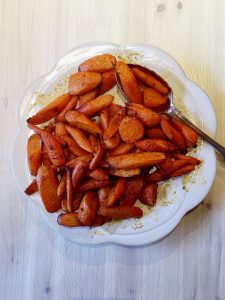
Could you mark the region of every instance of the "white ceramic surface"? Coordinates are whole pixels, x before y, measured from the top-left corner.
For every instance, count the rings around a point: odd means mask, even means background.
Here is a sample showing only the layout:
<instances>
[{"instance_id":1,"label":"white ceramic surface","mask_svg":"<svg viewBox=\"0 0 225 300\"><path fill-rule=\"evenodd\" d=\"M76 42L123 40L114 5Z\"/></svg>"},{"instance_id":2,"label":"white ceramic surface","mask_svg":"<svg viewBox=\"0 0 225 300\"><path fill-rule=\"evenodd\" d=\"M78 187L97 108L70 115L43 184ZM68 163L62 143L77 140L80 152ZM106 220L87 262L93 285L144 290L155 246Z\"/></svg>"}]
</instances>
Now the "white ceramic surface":
<instances>
[{"instance_id":1,"label":"white ceramic surface","mask_svg":"<svg viewBox=\"0 0 225 300\"><path fill-rule=\"evenodd\" d=\"M31 180L27 167L26 156L26 142L30 132L26 126L26 119L46 103L42 102L38 105L34 105L37 101L37 93L50 94L49 99L64 89L65 84L63 84L66 76L77 69L80 62L87 58L100 53L112 53L130 62L142 64L154 70L167 80L174 92L176 102L186 115L213 137L216 131L216 116L210 100L203 90L185 76L184 72L178 63L168 54L160 49L144 44L134 44L125 46L121 46L106 42L98 42L81 45L75 48L62 57L51 72L39 78L29 86L22 97L18 110L18 115L19 131L15 143L12 155L12 165L17 182L22 192ZM203 142L198 148L194 155L204 161L199 169L185 179L178 178L160 186L159 200L155 208L151 210L145 209L145 216L138 220L132 219L105 225L99 228L67 228L57 225L57 214L50 214L45 211L41 202L38 194L31 197L39 208L40 208L45 219L51 227L65 238L73 242L89 245L111 242L126 245L141 245L154 242L162 238L172 231L186 213L200 203L207 194L214 180L216 168L216 164L215 153L212 147ZM61 82L61 84L55 87L56 82Z\"/></svg>"}]
</instances>

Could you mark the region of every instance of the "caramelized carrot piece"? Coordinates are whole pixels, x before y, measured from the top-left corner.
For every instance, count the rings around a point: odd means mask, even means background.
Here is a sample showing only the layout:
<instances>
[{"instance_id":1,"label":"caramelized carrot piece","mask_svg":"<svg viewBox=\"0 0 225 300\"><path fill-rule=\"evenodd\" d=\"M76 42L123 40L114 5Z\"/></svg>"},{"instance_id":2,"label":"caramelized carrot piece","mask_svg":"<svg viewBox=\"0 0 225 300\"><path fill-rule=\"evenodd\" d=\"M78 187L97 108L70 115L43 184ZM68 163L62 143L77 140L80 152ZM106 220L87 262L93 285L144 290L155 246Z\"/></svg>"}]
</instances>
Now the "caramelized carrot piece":
<instances>
[{"instance_id":1,"label":"caramelized carrot piece","mask_svg":"<svg viewBox=\"0 0 225 300\"><path fill-rule=\"evenodd\" d=\"M31 129L36 133L41 136L41 138L46 148L50 159L53 164L54 165L58 167L58 166L62 166L65 162L65 159L62 147L58 141L57 141L53 135L48 132L45 131L32 124L28 123L28 127Z\"/></svg>"},{"instance_id":2,"label":"caramelized carrot piece","mask_svg":"<svg viewBox=\"0 0 225 300\"><path fill-rule=\"evenodd\" d=\"M140 120L145 127L152 127L158 125L160 122L160 117L157 113L150 109L142 105L134 103L130 104L128 104L128 116L132 116L135 117Z\"/></svg>"},{"instance_id":3,"label":"caramelized carrot piece","mask_svg":"<svg viewBox=\"0 0 225 300\"><path fill-rule=\"evenodd\" d=\"M41 152L42 142L40 137L36 134L32 134L28 139L27 144L27 157L29 169L31 175L36 176L36 175L41 164Z\"/></svg>"},{"instance_id":4,"label":"caramelized carrot piece","mask_svg":"<svg viewBox=\"0 0 225 300\"><path fill-rule=\"evenodd\" d=\"M158 107L166 103L167 100L167 96L160 93L152 88L145 88L144 90L143 99L144 105L149 108L153 108Z\"/></svg>"},{"instance_id":5,"label":"caramelized carrot piece","mask_svg":"<svg viewBox=\"0 0 225 300\"><path fill-rule=\"evenodd\" d=\"M120 61L116 63L116 71L118 75L122 85L124 92L131 103L137 103L141 104L142 102L142 94L137 82L137 81L130 67L125 63L121 61Z\"/></svg>"},{"instance_id":6,"label":"caramelized carrot piece","mask_svg":"<svg viewBox=\"0 0 225 300\"><path fill-rule=\"evenodd\" d=\"M116 82L115 71L115 69L111 69L113 70L110 70L106 72L102 73L102 81L99 87L100 91L99 89L99 95L103 94L108 91L115 86Z\"/></svg>"},{"instance_id":7,"label":"caramelized carrot piece","mask_svg":"<svg viewBox=\"0 0 225 300\"><path fill-rule=\"evenodd\" d=\"M66 227L77 227L82 226L82 225L79 219L78 214L77 212L72 212L74 213L62 213L58 216L57 221L59 225L62 225Z\"/></svg>"},{"instance_id":8,"label":"caramelized carrot piece","mask_svg":"<svg viewBox=\"0 0 225 300\"><path fill-rule=\"evenodd\" d=\"M94 100L97 94L98 90L98 88L96 88L86 93L79 96L79 104L77 108L79 108L84 104L92 100Z\"/></svg>"},{"instance_id":9,"label":"caramelized carrot piece","mask_svg":"<svg viewBox=\"0 0 225 300\"><path fill-rule=\"evenodd\" d=\"M59 184L57 188L57 194L60 199L61 199L65 196L66 190L67 177L67 173L65 172L63 172L61 176L61 178Z\"/></svg>"},{"instance_id":10,"label":"caramelized carrot piece","mask_svg":"<svg viewBox=\"0 0 225 300\"><path fill-rule=\"evenodd\" d=\"M147 184L143 187L139 196L139 200L144 204L152 207L155 206L157 198L157 191L158 187L157 183L149 183L151 184Z\"/></svg>"},{"instance_id":11,"label":"caramelized carrot piece","mask_svg":"<svg viewBox=\"0 0 225 300\"><path fill-rule=\"evenodd\" d=\"M109 194L107 202L107 206L110 207L114 205L119 199L120 197L123 193L126 187L126 179L122 178L119 178L116 182L112 189L111 190Z\"/></svg>"},{"instance_id":12,"label":"caramelized carrot piece","mask_svg":"<svg viewBox=\"0 0 225 300\"><path fill-rule=\"evenodd\" d=\"M33 179L33 180L25 190L24 192L28 195L32 195L34 193L38 191L38 187L36 179Z\"/></svg>"},{"instance_id":13,"label":"caramelized carrot piece","mask_svg":"<svg viewBox=\"0 0 225 300\"><path fill-rule=\"evenodd\" d=\"M65 125L66 129L71 137L73 138L80 147L88 152L92 153L93 151L93 150L88 140L85 135L80 129L76 128L73 127L69 125Z\"/></svg>"},{"instance_id":14,"label":"caramelized carrot piece","mask_svg":"<svg viewBox=\"0 0 225 300\"><path fill-rule=\"evenodd\" d=\"M139 149L140 149L144 151L155 152L173 152L177 150L177 148L170 142L165 140L155 139L146 139L135 142L135 146Z\"/></svg>"},{"instance_id":15,"label":"caramelized carrot piece","mask_svg":"<svg viewBox=\"0 0 225 300\"><path fill-rule=\"evenodd\" d=\"M86 162L82 161L79 161L74 168L72 174L72 181L74 189L75 190L77 189L81 181L85 176L88 166Z\"/></svg>"},{"instance_id":16,"label":"caramelized carrot piece","mask_svg":"<svg viewBox=\"0 0 225 300\"><path fill-rule=\"evenodd\" d=\"M101 74L94 72L79 72L71 75L70 74L68 86L70 95L80 95L86 93L90 91L96 87L101 83L102 79L102 78Z\"/></svg>"},{"instance_id":17,"label":"caramelized carrot piece","mask_svg":"<svg viewBox=\"0 0 225 300\"><path fill-rule=\"evenodd\" d=\"M95 192L91 191L87 191L89 192L86 192L81 202L80 206L79 213L78 212L79 219L84 226L90 226L94 221L97 215L98 211L99 203L98 198Z\"/></svg>"},{"instance_id":18,"label":"caramelized carrot piece","mask_svg":"<svg viewBox=\"0 0 225 300\"><path fill-rule=\"evenodd\" d=\"M98 189L98 194L100 207L106 207L107 205L107 203L108 197L112 187L109 185L102 187Z\"/></svg>"},{"instance_id":19,"label":"caramelized carrot piece","mask_svg":"<svg viewBox=\"0 0 225 300\"><path fill-rule=\"evenodd\" d=\"M35 125L41 124L50 120L58 115L63 109L67 104L70 101L71 97L69 94L65 94L60 96L59 97L52 101L38 112L33 116L27 120L27 122L32 124Z\"/></svg>"},{"instance_id":20,"label":"caramelized carrot piece","mask_svg":"<svg viewBox=\"0 0 225 300\"><path fill-rule=\"evenodd\" d=\"M168 139L164 132L161 128L150 128L148 129L147 129L145 133L146 133L146 134L149 138L153 139L168 140Z\"/></svg>"},{"instance_id":21,"label":"caramelized carrot piece","mask_svg":"<svg viewBox=\"0 0 225 300\"><path fill-rule=\"evenodd\" d=\"M173 126L184 136L186 143L188 147L192 147L196 145L198 139L198 135L190 128L182 123L174 119L171 120Z\"/></svg>"},{"instance_id":22,"label":"caramelized carrot piece","mask_svg":"<svg viewBox=\"0 0 225 300\"><path fill-rule=\"evenodd\" d=\"M121 198L120 205L121 206L133 206L135 203L142 189L144 183L142 178L138 176L128 179L125 190Z\"/></svg>"},{"instance_id":23,"label":"caramelized carrot piece","mask_svg":"<svg viewBox=\"0 0 225 300\"><path fill-rule=\"evenodd\" d=\"M126 114L126 110L125 108L121 108L111 119L108 126L104 132L104 139L107 140L113 137L119 128L120 124L122 120L125 116Z\"/></svg>"},{"instance_id":24,"label":"caramelized carrot piece","mask_svg":"<svg viewBox=\"0 0 225 300\"><path fill-rule=\"evenodd\" d=\"M75 111L68 111L65 116L65 118L69 124L74 126L89 133L98 134L102 135L102 131L100 127L94 122L84 115L82 114L80 114Z\"/></svg>"},{"instance_id":25,"label":"caramelized carrot piece","mask_svg":"<svg viewBox=\"0 0 225 300\"><path fill-rule=\"evenodd\" d=\"M102 181L107 180L108 180L108 176L106 172L102 169L101 168L98 168L94 169L88 172L88 176L96 180Z\"/></svg>"},{"instance_id":26,"label":"caramelized carrot piece","mask_svg":"<svg viewBox=\"0 0 225 300\"><path fill-rule=\"evenodd\" d=\"M107 95L102 95L93 100L90 101L84 104L77 110L79 114L80 113L83 114L86 116L90 116L95 114L105 108L109 106L113 100L114 97L112 95L106 94Z\"/></svg>"},{"instance_id":27,"label":"caramelized carrot piece","mask_svg":"<svg viewBox=\"0 0 225 300\"><path fill-rule=\"evenodd\" d=\"M135 218L139 218L143 216L143 213L141 209L137 207L133 207L130 206L126 207L105 207L107 208L101 207L99 209L99 213L103 216L114 219L122 219Z\"/></svg>"},{"instance_id":28,"label":"caramelized carrot piece","mask_svg":"<svg viewBox=\"0 0 225 300\"><path fill-rule=\"evenodd\" d=\"M113 55L109 54L101 54L88 59L83 62L79 67L79 71L83 71L100 72L100 73L105 72L111 69L115 66L116 62L116 58Z\"/></svg>"},{"instance_id":29,"label":"caramelized carrot piece","mask_svg":"<svg viewBox=\"0 0 225 300\"><path fill-rule=\"evenodd\" d=\"M163 119L162 119L160 123L162 129L168 138L170 140L181 150L183 151L186 150L186 146L185 141L182 135L173 127L170 124L167 120Z\"/></svg>"},{"instance_id":30,"label":"caramelized carrot piece","mask_svg":"<svg viewBox=\"0 0 225 300\"><path fill-rule=\"evenodd\" d=\"M73 188L72 184L71 175L69 170L67 170L66 175L66 194L67 204L67 208L68 212L72 212L73 210Z\"/></svg>"},{"instance_id":31,"label":"caramelized carrot piece","mask_svg":"<svg viewBox=\"0 0 225 300\"><path fill-rule=\"evenodd\" d=\"M61 122L65 121L65 116L66 112L71 110L75 108L77 104L78 100L78 96L73 96L69 101L65 107L63 109L58 115L55 119L57 122Z\"/></svg>"},{"instance_id":32,"label":"caramelized carrot piece","mask_svg":"<svg viewBox=\"0 0 225 300\"><path fill-rule=\"evenodd\" d=\"M89 168L90 170L94 170L92 169L96 168L100 161L103 155L103 149L101 145L99 144L97 153L94 156L94 157L90 163Z\"/></svg>"},{"instance_id":33,"label":"caramelized carrot piece","mask_svg":"<svg viewBox=\"0 0 225 300\"><path fill-rule=\"evenodd\" d=\"M169 90L167 86L166 86L157 79L155 77L153 74L151 75L145 72L138 68L134 67L132 67L132 70L136 78L146 85L151 87L158 91L160 93L164 94L168 93Z\"/></svg>"},{"instance_id":34,"label":"caramelized carrot piece","mask_svg":"<svg viewBox=\"0 0 225 300\"><path fill-rule=\"evenodd\" d=\"M108 156L115 156L129 153L133 148L134 146L133 144L129 144L122 142L118 145L119 146L109 151L108 152Z\"/></svg>"},{"instance_id":35,"label":"caramelized carrot piece","mask_svg":"<svg viewBox=\"0 0 225 300\"><path fill-rule=\"evenodd\" d=\"M132 144L139 140L143 137L144 133L144 129L142 125L139 120L134 117L130 117L126 116L128 117L124 117L120 124L119 128L119 132L122 140L126 143L128 144Z\"/></svg>"},{"instance_id":36,"label":"caramelized carrot piece","mask_svg":"<svg viewBox=\"0 0 225 300\"><path fill-rule=\"evenodd\" d=\"M110 184L110 181L108 180L100 181L92 179L90 179L86 181L80 185L80 191L87 191L100 188L104 187Z\"/></svg>"},{"instance_id":37,"label":"caramelized carrot piece","mask_svg":"<svg viewBox=\"0 0 225 300\"><path fill-rule=\"evenodd\" d=\"M183 167L170 174L169 177L176 177L181 176L187 174L191 172L195 169L195 166L193 165L187 165Z\"/></svg>"},{"instance_id":38,"label":"caramelized carrot piece","mask_svg":"<svg viewBox=\"0 0 225 300\"><path fill-rule=\"evenodd\" d=\"M119 169L130 169L142 167L146 167L154 165L160 162L165 159L165 154L160 152L143 152L141 153L133 153L121 155L113 157L108 157L107 161L111 166L112 168Z\"/></svg>"}]
</instances>

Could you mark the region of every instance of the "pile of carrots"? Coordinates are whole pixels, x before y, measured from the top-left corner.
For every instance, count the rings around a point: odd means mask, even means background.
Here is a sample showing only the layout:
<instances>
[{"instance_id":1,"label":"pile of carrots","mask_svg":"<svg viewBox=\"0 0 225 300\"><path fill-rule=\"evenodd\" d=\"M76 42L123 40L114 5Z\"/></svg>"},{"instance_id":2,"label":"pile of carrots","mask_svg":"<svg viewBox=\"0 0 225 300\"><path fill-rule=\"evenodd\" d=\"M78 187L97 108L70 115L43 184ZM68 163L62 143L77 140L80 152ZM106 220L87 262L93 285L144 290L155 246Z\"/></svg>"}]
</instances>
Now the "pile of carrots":
<instances>
[{"instance_id":1,"label":"pile of carrots","mask_svg":"<svg viewBox=\"0 0 225 300\"><path fill-rule=\"evenodd\" d=\"M43 204L48 212L53 213L62 210L57 219L58 224L69 227L84 226L99 226L114 219L124 219L134 217L140 217L144 214L141 209L135 206L137 198L146 205L151 206L156 205L158 182L171 178L189 173L201 162L197 159L187 155L187 149L196 145L198 137L192 130L175 119L159 114L159 110L167 101L168 86L161 81L151 73L147 73L137 66L130 66L122 61L118 61L112 54L102 54L86 60L79 66L78 71L69 77L68 92L58 97L27 120L27 125L34 133L29 138L27 144L27 155L30 174L36 177L24 192L29 195L39 191ZM116 85L116 71L126 96L129 100L125 107L112 102L114 98L108 91ZM48 125L38 127L44 123Z\"/></svg>"}]
</instances>

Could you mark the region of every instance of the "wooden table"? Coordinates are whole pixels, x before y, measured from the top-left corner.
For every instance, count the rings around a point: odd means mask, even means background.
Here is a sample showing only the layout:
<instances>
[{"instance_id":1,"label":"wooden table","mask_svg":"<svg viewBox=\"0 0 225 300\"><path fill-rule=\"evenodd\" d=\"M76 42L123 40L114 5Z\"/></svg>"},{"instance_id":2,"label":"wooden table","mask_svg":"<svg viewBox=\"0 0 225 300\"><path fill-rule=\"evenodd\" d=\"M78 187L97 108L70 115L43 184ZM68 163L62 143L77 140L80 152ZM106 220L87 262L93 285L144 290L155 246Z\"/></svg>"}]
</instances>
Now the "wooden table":
<instances>
[{"instance_id":1,"label":"wooden table","mask_svg":"<svg viewBox=\"0 0 225 300\"><path fill-rule=\"evenodd\" d=\"M0 218L0 299L97 299L151 299L155 300L196 299L225 299L225 167L224 163L218 161L217 174L213 187L205 200L197 208L187 215L170 235L156 244L135 248L112 246L85 247L74 245L58 236L46 225L36 207L24 198L17 186L10 167L11 151L17 131L16 111L19 97L30 81L51 69L60 56L73 46L92 40L106 40L122 44L137 42L149 43L164 49L174 56L183 67L187 75L208 93L216 109L218 120L217 140L225 144L225 52L225 4L223 0L160 0L107 0L64 0L0 0L0 98L1 102L0 121L1 150L0 155L0 172L1 180L0 199L1 203Z\"/></svg>"}]
</instances>

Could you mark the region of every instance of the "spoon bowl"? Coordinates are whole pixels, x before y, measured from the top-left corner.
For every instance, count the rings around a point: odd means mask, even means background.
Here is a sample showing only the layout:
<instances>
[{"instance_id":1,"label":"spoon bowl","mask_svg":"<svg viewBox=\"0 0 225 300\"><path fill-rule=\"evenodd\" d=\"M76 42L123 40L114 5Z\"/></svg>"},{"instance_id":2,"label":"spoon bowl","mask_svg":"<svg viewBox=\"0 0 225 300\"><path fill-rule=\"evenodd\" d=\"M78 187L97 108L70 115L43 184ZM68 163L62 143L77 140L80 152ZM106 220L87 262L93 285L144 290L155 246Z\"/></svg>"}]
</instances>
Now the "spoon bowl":
<instances>
[{"instance_id":1,"label":"spoon bowl","mask_svg":"<svg viewBox=\"0 0 225 300\"><path fill-rule=\"evenodd\" d=\"M225 160L225 147L224 147L213 139L200 129L187 118L183 115L181 111L175 106L173 99L173 92L171 88L167 82L160 76L155 72L147 68L140 65L132 64L128 64L129 67L134 67L152 76L159 81L165 86L168 88L167 96L168 98L167 102L163 105L159 107L156 111L157 112L161 114L166 114L173 117L177 119L189 127L194 131L204 140L214 147L217 151L221 153L223 157L224 162ZM120 78L119 77L118 73L116 71L116 77L117 85L122 96L125 101L125 102L129 102L129 100L125 93L124 93Z\"/></svg>"}]
</instances>

